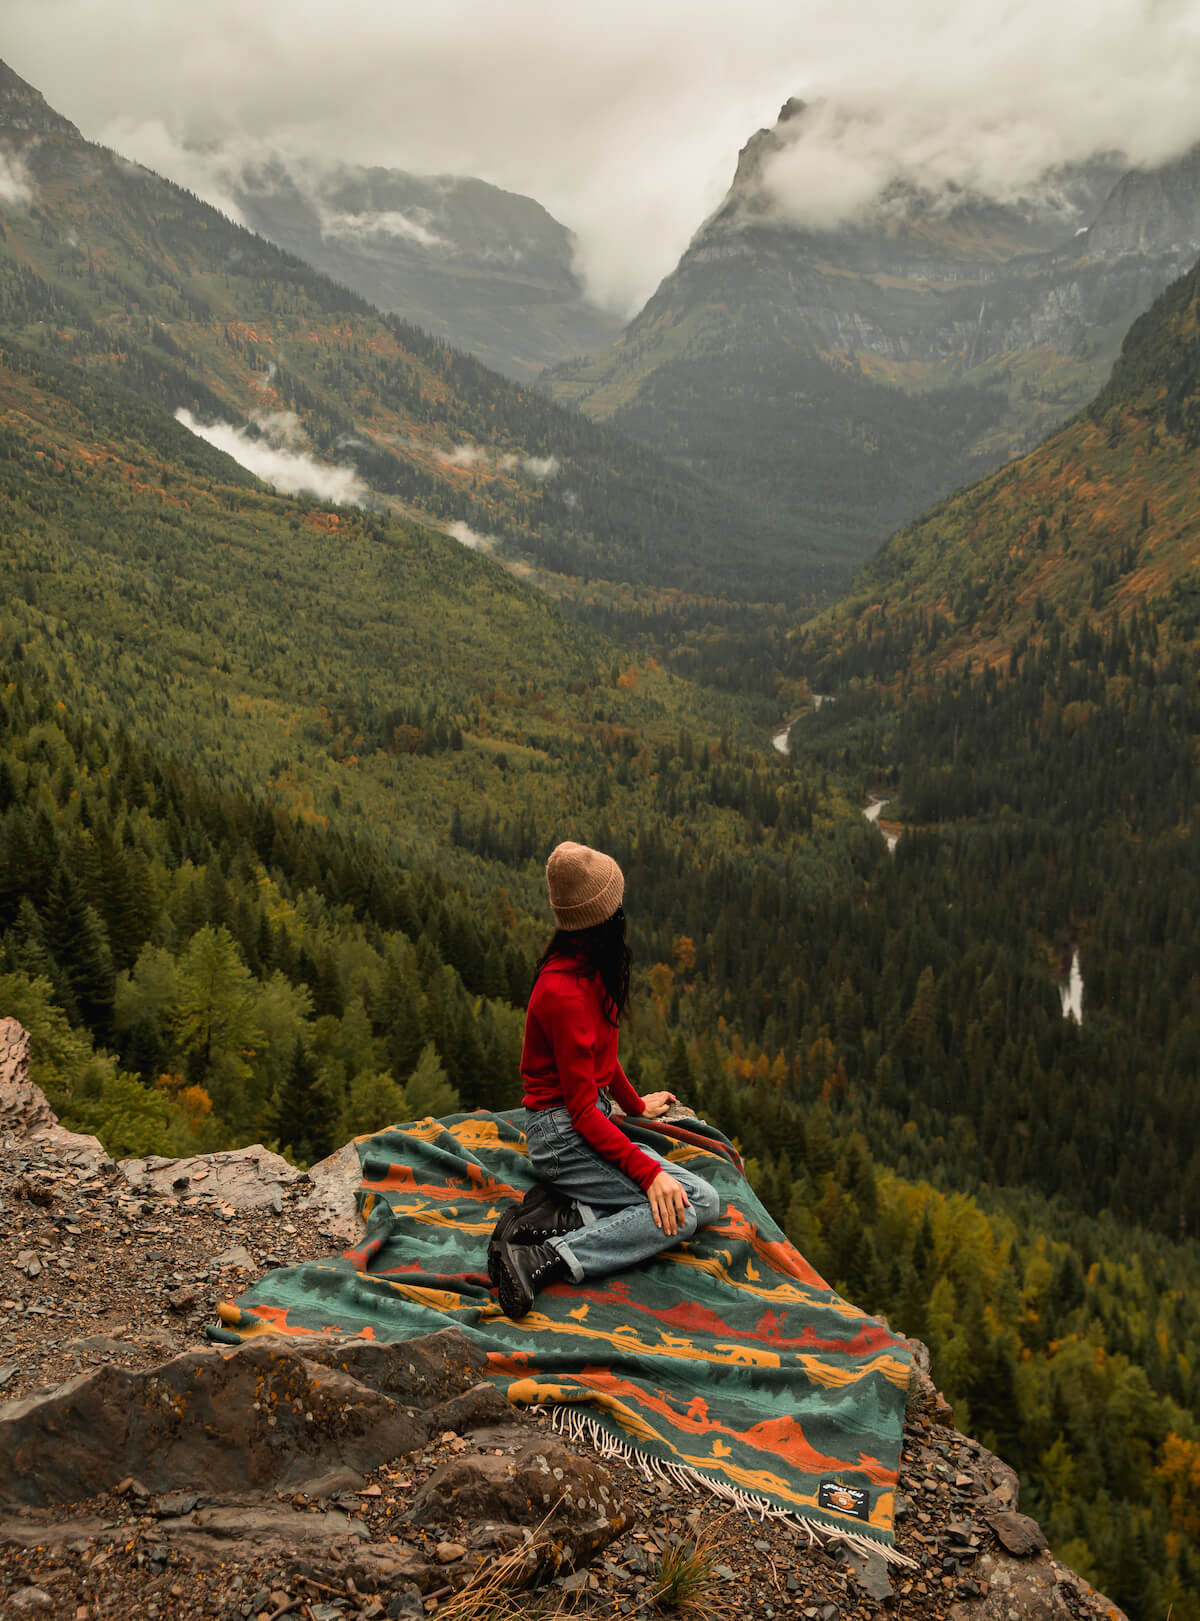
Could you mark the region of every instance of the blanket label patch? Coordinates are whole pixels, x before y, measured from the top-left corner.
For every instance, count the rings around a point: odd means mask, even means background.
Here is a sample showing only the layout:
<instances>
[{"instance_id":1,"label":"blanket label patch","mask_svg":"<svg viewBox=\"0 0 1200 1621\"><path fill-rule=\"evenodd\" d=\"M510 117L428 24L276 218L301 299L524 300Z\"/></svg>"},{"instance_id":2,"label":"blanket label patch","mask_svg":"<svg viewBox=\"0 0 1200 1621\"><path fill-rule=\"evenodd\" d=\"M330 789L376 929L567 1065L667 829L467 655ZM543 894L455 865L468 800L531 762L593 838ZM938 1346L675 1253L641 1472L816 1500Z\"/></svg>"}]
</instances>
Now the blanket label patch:
<instances>
[{"instance_id":1,"label":"blanket label patch","mask_svg":"<svg viewBox=\"0 0 1200 1621\"><path fill-rule=\"evenodd\" d=\"M864 1521L869 1520L869 1494L865 1488L845 1485L835 1480L821 1480L818 1490L818 1504L820 1508L855 1517Z\"/></svg>"}]
</instances>

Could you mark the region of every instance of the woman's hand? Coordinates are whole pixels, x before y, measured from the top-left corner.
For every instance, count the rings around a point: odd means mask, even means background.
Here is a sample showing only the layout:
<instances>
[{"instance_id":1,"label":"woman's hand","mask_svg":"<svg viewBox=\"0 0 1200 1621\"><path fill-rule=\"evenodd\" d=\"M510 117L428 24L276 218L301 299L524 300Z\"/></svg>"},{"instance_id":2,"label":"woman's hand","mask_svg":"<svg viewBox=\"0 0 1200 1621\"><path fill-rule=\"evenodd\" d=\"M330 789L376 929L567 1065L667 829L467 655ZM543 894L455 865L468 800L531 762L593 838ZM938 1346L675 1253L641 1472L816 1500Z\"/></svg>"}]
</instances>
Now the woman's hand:
<instances>
[{"instance_id":1,"label":"woman's hand","mask_svg":"<svg viewBox=\"0 0 1200 1621\"><path fill-rule=\"evenodd\" d=\"M675 1094L665 1091L661 1091L643 1095L642 1100L644 1107L645 1117L653 1119L666 1114L670 1106L678 1101Z\"/></svg>"},{"instance_id":2,"label":"woman's hand","mask_svg":"<svg viewBox=\"0 0 1200 1621\"><path fill-rule=\"evenodd\" d=\"M658 1173L646 1191L656 1225L668 1236L673 1236L689 1205L685 1190L678 1180L664 1170Z\"/></svg>"}]
</instances>

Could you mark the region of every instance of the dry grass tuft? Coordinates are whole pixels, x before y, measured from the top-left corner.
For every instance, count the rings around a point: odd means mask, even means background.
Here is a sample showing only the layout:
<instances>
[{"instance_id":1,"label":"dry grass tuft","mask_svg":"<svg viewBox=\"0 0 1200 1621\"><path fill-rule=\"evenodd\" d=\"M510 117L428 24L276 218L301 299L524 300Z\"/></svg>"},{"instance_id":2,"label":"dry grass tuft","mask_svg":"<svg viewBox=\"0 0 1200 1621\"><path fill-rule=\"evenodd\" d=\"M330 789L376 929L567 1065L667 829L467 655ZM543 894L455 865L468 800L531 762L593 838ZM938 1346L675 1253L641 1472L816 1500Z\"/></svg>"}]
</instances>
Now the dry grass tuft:
<instances>
[{"instance_id":1,"label":"dry grass tuft","mask_svg":"<svg viewBox=\"0 0 1200 1621\"><path fill-rule=\"evenodd\" d=\"M722 1621L739 1613L733 1594L725 1592L728 1578L719 1568L723 1562L722 1556L733 1540L728 1521L723 1519L687 1538L673 1538L662 1553L657 1570L653 1573L650 1599L656 1607L686 1621Z\"/></svg>"}]
</instances>

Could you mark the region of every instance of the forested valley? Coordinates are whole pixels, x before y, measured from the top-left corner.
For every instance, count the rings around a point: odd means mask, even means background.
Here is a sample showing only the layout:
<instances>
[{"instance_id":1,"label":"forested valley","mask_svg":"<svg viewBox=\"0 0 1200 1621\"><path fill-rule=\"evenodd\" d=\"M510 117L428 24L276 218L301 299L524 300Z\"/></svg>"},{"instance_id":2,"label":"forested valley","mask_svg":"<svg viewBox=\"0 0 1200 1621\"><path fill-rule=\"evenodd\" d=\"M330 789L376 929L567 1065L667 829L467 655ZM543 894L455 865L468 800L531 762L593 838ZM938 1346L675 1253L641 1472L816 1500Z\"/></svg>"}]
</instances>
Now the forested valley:
<instances>
[{"instance_id":1,"label":"forested valley","mask_svg":"<svg viewBox=\"0 0 1200 1621\"><path fill-rule=\"evenodd\" d=\"M689 535L701 495L578 425L579 490L594 492L597 521L505 470L443 466L458 436L547 456L562 415L489 382L479 368L387 325L264 244L239 272L205 269L209 233L227 247L234 231L170 187L162 228L186 268L165 277L146 191L105 159L115 222L95 257L67 241L69 218L98 230L68 151L47 140L39 161L70 207L21 222L35 270L2 260L0 359L0 1006L33 1032L36 1077L67 1124L97 1133L114 1154L179 1153L265 1140L307 1165L352 1135L404 1115L516 1105L523 998L548 931L541 863L560 837L608 848L625 868L637 970L625 1065L643 1088L670 1086L738 1140L756 1187L810 1261L853 1300L927 1342L960 1424L1015 1463L1059 1554L1139 1619L1200 1621L1200 981L1193 962L1200 880L1195 813L1200 595L1195 575L1196 278L1137 327L1107 396L1039 452L939 507L885 548L846 602L806 624L813 598L747 602L737 594L747 515L714 584ZM344 508L274 494L171 418L174 407L279 406L304 414L316 449L339 449L343 390L371 386L381 433L432 431L392 494L413 507L437 464L436 514L508 523L555 581L558 606L501 567L376 502ZM1060 992L1077 952L1084 985L1082 1022L1065 1017ZM896 853L859 814L868 792L884 797ZM605 515L602 490L627 479L630 510ZM629 551L643 527L664 539L660 558ZM258 329L236 323L249 285ZM790 719L790 753L769 745Z\"/></svg>"}]
</instances>

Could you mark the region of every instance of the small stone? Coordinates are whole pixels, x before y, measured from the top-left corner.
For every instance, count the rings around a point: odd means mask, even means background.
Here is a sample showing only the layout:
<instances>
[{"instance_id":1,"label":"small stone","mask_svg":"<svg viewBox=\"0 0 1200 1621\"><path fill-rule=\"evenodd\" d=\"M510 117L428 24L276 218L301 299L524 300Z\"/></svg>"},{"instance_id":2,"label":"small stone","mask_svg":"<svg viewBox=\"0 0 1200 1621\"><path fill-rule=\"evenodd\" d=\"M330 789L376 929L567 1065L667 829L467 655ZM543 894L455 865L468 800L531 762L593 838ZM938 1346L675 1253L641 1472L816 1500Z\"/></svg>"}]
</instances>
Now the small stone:
<instances>
[{"instance_id":1,"label":"small stone","mask_svg":"<svg viewBox=\"0 0 1200 1621\"><path fill-rule=\"evenodd\" d=\"M241 1245L235 1245L212 1258L210 1265L215 1268L224 1267L235 1267L240 1270L245 1271L255 1270L255 1264L251 1255L247 1248Z\"/></svg>"},{"instance_id":2,"label":"small stone","mask_svg":"<svg viewBox=\"0 0 1200 1621\"><path fill-rule=\"evenodd\" d=\"M448 1564L466 1557L467 1549L463 1544L451 1541L438 1542L435 1551L435 1555L440 1564Z\"/></svg>"},{"instance_id":3,"label":"small stone","mask_svg":"<svg viewBox=\"0 0 1200 1621\"><path fill-rule=\"evenodd\" d=\"M1009 1553L1018 1558L1030 1557L1047 1549L1048 1543L1039 1525L1029 1517L1015 1512L1000 1512L987 1515L986 1522L994 1533L1001 1544Z\"/></svg>"},{"instance_id":4,"label":"small stone","mask_svg":"<svg viewBox=\"0 0 1200 1621\"><path fill-rule=\"evenodd\" d=\"M52 1610L54 1602L50 1594L43 1590L34 1586L27 1586L10 1593L6 1603L17 1614L32 1614Z\"/></svg>"},{"instance_id":5,"label":"small stone","mask_svg":"<svg viewBox=\"0 0 1200 1621\"><path fill-rule=\"evenodd\" d=\"M975 1484L974 1477L961 1471L955 1474L954 1481L955 1488L962 1489L969 1488Z\"/></svg>"},{"instance_id":6,"label":"small stone","mask_svg":"<svg viewBox=\"0 0 1200 1621\"><path fill-rule=\"evenodd\" d=\"M179 1490L165 1493L154 1498L150 1506L151 1513L160 1518L172 1518L190 1513L201 1500L199 1494Z\"/></svg>"},{"instance_id":7,"label":"small stone","mask_svg":"<svg viewBox=\"0 0 1200 1621\"><path fill-rule=\"evenodd\" d=\"M853 1571L856 1583L861 1590L877 1602L885 1602L894 1595L886 1563L882 1556L852 1548L847 1561Z\"/></svg>"},{"instance_id":8,"label":"small stone","mask_svg":"<svg viewBox=\"0 0 1200 1621\"><path fill-rule=\"evenodd\" d=\"M395 1592L391 1598L386 1611L387 1621L418 1621L424 1621L425 1610L420 1590L414 1585L408 1584L399 1591Z\"/></svg>"},{"instance_id":9,"label":"small stone","mask_svg":"<svg viewBox=\"0 0 1200 1621\"><path fill-rule=\"evenodd\" d=\"M187 1286L176 1289L167 1296L170 1307L177 1312L184 1312L193 1308L199 1303L200 1295L196 1288Z\"/></svg>"}]
</instances>

